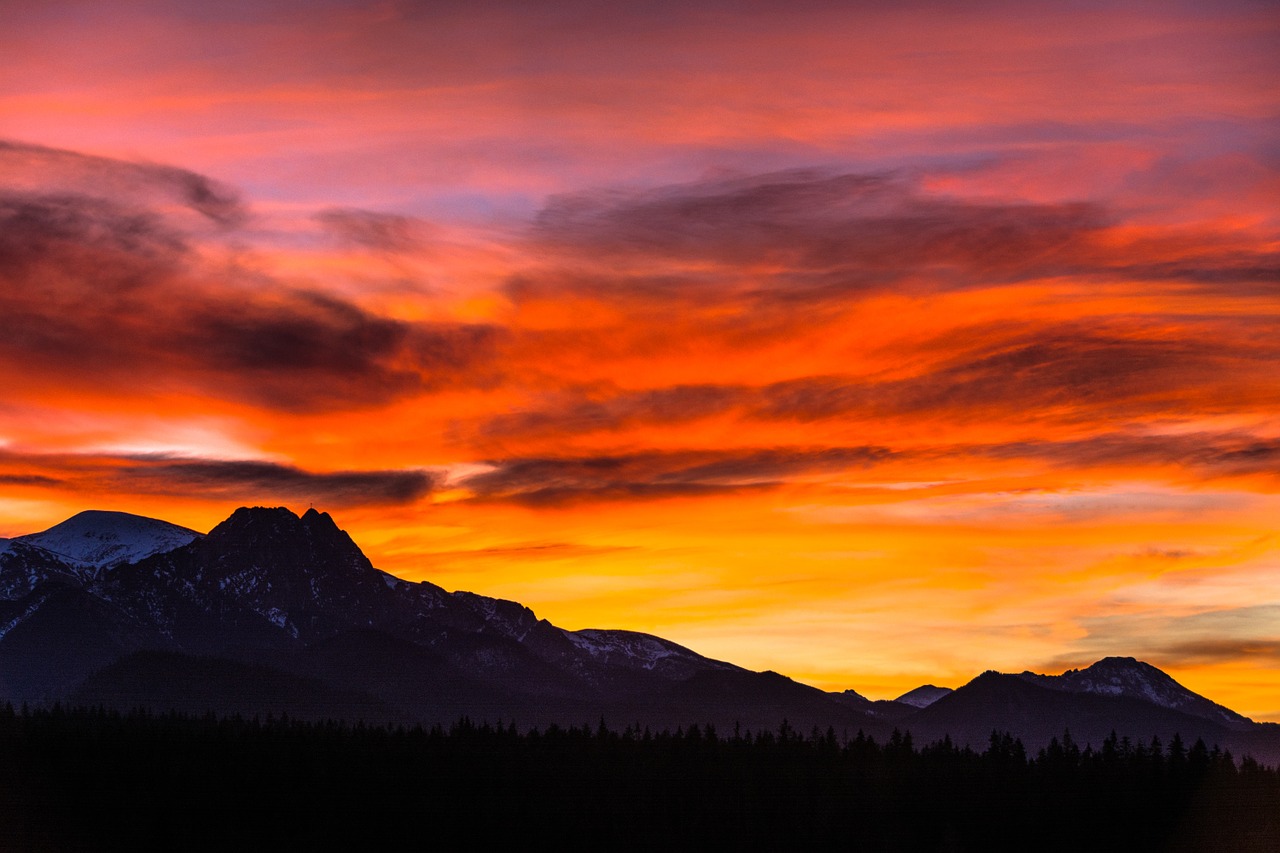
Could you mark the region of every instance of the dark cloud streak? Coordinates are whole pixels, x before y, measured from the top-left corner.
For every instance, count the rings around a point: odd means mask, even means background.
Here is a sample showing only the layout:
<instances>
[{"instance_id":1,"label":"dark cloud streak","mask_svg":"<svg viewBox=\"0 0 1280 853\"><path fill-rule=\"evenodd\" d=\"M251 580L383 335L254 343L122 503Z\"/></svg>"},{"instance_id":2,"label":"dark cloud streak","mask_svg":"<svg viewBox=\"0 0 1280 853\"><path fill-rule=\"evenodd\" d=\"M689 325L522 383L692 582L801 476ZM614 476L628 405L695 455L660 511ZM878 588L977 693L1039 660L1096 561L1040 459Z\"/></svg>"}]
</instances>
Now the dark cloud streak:
<instances>
[{"instance_id":1,"label":"dark cloud streak","mask_svg":"<svg viewBox=\"0 0 1280 853\"><path fill-rule=\"evenodd\" d=\"M353 208L329 208L317 214L315 219L335 237L349 244L390 254L411 253L422 249L425 244L429 227L425 222L406 216L369 211Z\"/></svg>"},{"instance_id":2,"label":"dark cloud streak","mask_svg":"<svg viewBox=\"0 0 1280 853\"><path fill-rule=\"evenodd\" d=\"M0 191L0 370L9 373L11 392L28 382L36 389L51 382L89 390L190 390L270 408L307 411L380 404L407 395L445 387L491 384L499 374L495 353L504 333L495 326L444 322L411 322L380 316L339 297L296 289L258 274L241 282L225 280L225 272L204 267L187 233L158 210L85 194ZM194 200L209 204L223 197L186 172L138 166L150 178L189 183ZM135 170L132 165L86 157L95 170ZM78 167L77 154L57 154Z\"/></svg>"},{"instance_id":3,"label":"dark cloud streak","mask_svg":"<svg viewBox=\"0 0 1280 853\"><path fill-rule=\"evenodd\" d=\"M1120 222L1119 214L1091 201L1052 203L970 199L927 193L915 178L902 173L844 174L808 169L712 180L640 191L604 190L551 197L528 233L532 249L560 266L539 276L514 276L507 292L518 302L573 295L640 310L654 301L700 305L731 303L756 316L786 315L889 291L926 294L1055 279L1156 283L1176 291L1191 286L1213 294L1247 298L1275 294L1280 286L1280 266L1274 253L1234 244L1230 235L1207 231L1179 234L1170 245L1144 238L1117 238L1111 229Z\"/></svg>"},{"instance_id":4,"label":"dark cloud streak","mask_svg":"<svg viewBox=\"0 0 1280 853\"><path fill-rule=\"evenodd\" d=\"M1205 433L1146 434L1120 431L1106 433L1084 439L1065 441L1014 442L971 448L971 452L1000 459L1022 458L1037 459L1067 469L1108 465L1141 466L1174 466L1196 471L1200 476L1217 477L1268 475L1280 477L1280 440L1262 438L1246 433Z\"/></svg>"},{"instance_id":5,"label":"dark cloud streak","mask_svg":"<svg viewBox=\"0 0 1280 853\"><path fill-rule=\"evenodd\" d=\"M1152 614L1086 618L1081 622L1089 634L1079 642L1076 650L1047 664L1049 671L1078 665L1082 661L1090 662L1105 654L1137 655L1148 659L1186 665L1209 665L1244 662L1267 667L1280 666L1280 604L1256 605L1212 610L1181 616Z\"/></svg>"},{"instance_id":6,"label":"dark cloud streak","mask_svg":"<svg viewBox=\"0 0 1280 853\"><path fill-rule=\"evenodd\" d=\"M261 461L171 459L160 457L139 459L120 467L113 475L112 480L129 490L163 494L194 494L204 497L253 495L308 501L341 507L361 505L395 505L412 503L430 493L439 481L435 475L422 471L367 471L311 472L293 466Z\"/></svg>"},{"instance_id":7,"label":"dark cloud streak","mask_svg":"<svg viewBox=\"0 0 1280 853\"><path fill-rule=\"evenodd\" d=\"M559 253L578 262L596 258L775 266L780 270L758 276L780 288L832 295L883 287L928 273L936 286L965 286L1046 276L1071 268L1091 252L1090 239L1110 223L1102 208L1085 203L1065 204L977 203L923 195L912 181L896 175L829 174L811 170L799 170L630 193L615 191L554 197L537 217L531 237L540 250Z\"/></svg>"},{"instance_id":8,"label":"dark cloud streak","mask_svg":"<svg viewBox=\"0 0 1280 853\"><path fill-rule=\"evenodd\" d=\"M702 384L630 391L572 390L549 396L543 406L496 416L479 429L485 437L541 436L618 430L632 427L674 425L731 413L750 420L802 423L843 418L945 417L962 422L1003 416L1011 418L1053 417L1065 421L1140 416L1176 408L1187 414L1200 406L1215 411L1266 400L1269 373L1280 356L1280 348L1266 342L1211 340L1214 323L1206 323L1203 336L1145 337L1142 329L1108 331L1067 325L1009 336L1005 340L970 344L973 352L945 361L913 377L894 379L860 376L808 376L761 385Z\"/></svg>"},{"instance_id":9,"label":"dark cloud streak","mask_svg":"<svg viewBox=\"0 0 1280 853\"><path fill-rule=\"evenodd\" d=\"M147 202L159 199L175 201L186 206L222 227L233 228L245 223L249 214L233 189L204 175L189 170L157 164L129 162L72 151L4 140L0 140L0 179L37 175L43 186L58 185L80 189L91 187L98 196Z\"/></svg>"},{"instance_id":10,"label":"dark cloud streak","mask_svg":"<svg viewBox=\"0 0 1280 853\"><path fill-rule=\"evenodd\" d=\"M0 449L0 484L114 494L139 494L249 501L285 500L343 507L411 504L430 494L441 483L438 474L418 469L371 470L317 472L282 463L259 460L235 460L149 455L73 454L37 454ZM47 472L38 476L28 473L32 468Z\"/></svg>"},{"instance_id":11,"label":"dark cloud streak","mask_svg":"<svg viewBox=\"0 0 1280 853\"><path fill-rule=\"evenodd\" d=\"M462 484L481 500L500 500L533 505L565 504L583 500L648 499L758 490L776 487L787 480L807 475L867 469L893 457L892 452L880 446L823 448L767 448L744 450L653 451L628 454L576 457L515 458L489 461L494 470L469 477Z\"/></svg>"},{"instance_id":12,"label":"dark cloud streak","mask_svg":"<svg viewBox=\"0 0 1280 853\"><path fill-rule=\"evenodd\" d=\"M31 474L0 474L0 484L14 486L54 487L63 485L65 481L43 475Z\"/></svg>"}]
</instances>

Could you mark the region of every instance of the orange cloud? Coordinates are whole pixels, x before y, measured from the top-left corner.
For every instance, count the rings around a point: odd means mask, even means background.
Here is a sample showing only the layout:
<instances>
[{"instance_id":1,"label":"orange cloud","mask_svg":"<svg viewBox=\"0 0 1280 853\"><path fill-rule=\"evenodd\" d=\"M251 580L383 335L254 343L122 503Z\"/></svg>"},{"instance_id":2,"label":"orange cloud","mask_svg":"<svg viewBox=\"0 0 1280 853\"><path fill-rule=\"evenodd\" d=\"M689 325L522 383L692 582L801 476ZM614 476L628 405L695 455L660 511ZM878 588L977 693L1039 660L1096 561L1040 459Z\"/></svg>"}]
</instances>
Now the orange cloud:
<instances>
[{"instance_id":1,"label":"orange cloud","mask_svg":"<svg viewBox=\"0 0 1280 853\"><path fill-rule=\"evenodd\" d=\"M1267 580L1274 572L1280 436L1276 123L1277 21L1263 3L1152 7L1148 4L863 4L615 5L271 3L249 9L144 2L104 11L51 2L14 12L0 36L4 136L0 156L0 534L26 533L94 504L208 528L240 503L329 503L383 569L524 600L560 624L651 629L705 652L834 686L891 693L927 681L956 684L983 668L1076 665L1092 654L1144 654L1245 713L1280 710Z\"/></svg>"}]
</instances>

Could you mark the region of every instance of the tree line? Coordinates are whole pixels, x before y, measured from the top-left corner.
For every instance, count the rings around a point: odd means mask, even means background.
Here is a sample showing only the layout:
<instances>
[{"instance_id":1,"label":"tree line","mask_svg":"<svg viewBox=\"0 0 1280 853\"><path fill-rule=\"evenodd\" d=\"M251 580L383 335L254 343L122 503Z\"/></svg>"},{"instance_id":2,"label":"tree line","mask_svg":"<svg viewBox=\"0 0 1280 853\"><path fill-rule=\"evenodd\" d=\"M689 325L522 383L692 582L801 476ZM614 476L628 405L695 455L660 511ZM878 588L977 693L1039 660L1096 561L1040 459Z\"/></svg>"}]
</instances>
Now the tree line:
<instances>
[{"instance_id":1,"label":"tree line","mask_svg":"<svg viewBox=\"0 0 1280 853\"><path fill-rule=\"evenodd\" d=\"M562 850L675 849L817 849L882 851L1047 850L1187 851L1280 849L1280 772L1201 742L1134 740L1113 734L1098 746L1077 744L1068 732L1033 753L1009 733L994 732L981 751L944 740L917 746L908 732L896 731L881 743L862 732L796 731L784 722L777 730L722 732L704 724L663 731L596 724L523 730L514 723L460 721L449 727L397 727L289 719L197 716L58 707L35 709L0 707L0 847L6 850L205 849L273 845L289 849L479 849L537 841Z\"/></svg>"}]
</instances>

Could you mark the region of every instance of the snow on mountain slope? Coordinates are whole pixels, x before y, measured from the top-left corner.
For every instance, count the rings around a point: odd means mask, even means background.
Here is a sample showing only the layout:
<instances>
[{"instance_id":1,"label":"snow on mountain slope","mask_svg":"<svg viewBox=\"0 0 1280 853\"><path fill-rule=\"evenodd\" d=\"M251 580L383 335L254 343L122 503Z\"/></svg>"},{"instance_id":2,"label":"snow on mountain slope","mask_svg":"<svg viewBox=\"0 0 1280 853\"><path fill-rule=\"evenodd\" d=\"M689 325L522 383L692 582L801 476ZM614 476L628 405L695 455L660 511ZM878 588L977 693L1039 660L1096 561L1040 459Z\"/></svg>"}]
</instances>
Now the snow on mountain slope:
<instances>
[{"instance_id":1,"label":"snow on mountain slope","mask_svg":"<svg viewBox=\"0 0 1280 853\"><path fill-rule=\"evenodd\" d=\"M91 671L128 652L159 649L199 655L244 655L248 649L298 661L326 642L337 650L401 644L411 651L383 663L392 669L402 665L426 679L421 686L396 686L419 707L439 710L432 685L458 690L478 707L551 707L546 703L624 703L656 709L662 701L686 714L721 709L730 721L743 709L765 716L782 710L878 725L933 726L937 736L969 726L978 744L994 727L1049 738L1069 725L1074 734L1096 722L1099 740L1113 727L1143 733L1156 724L1188 734L1187 715L1252 737L1257 724L1188 690L1156 668L1130 658L1112 658L1058 676L989 674L954 692L927 684L891 702L871 702L855 693L825 694L775 675L752 673L656 636L627 630L562 630L518 602L409 582L378 570L330 516L310 508L302 517L283 507L242 507L205 535L169 523L124 513L87 511L43 532L0 541L0 688L13 697L43 697L70 690ZM354 652L349 660L333 658L343 676L373 692L381 682L364 678Z\"/></svg>"},{"instance_id":2,"label":"snow on mountain slope","mask_svg":"<svg viewBox=\"0 0 1280 853\"><path fill-rule=\"evenodd\" d=\"M76 565L69 564L46 550L26 545L18 540L11 540L6 549L0 549L0 601L15 601L29 594L42 582L56 578L73 586L84 582Z\"/></svg>"},{"instance_id":3,"label":"snow on mountain slope","mask_svg":"<svg viewBox=\"0 0 1280 853\"><path fill-rule=\"evenodd\" d=\"M1187 689L1158 668L1130 657L1107 657L1084 669L1070 670L1058 676L1042 675L1025 671L1018 676L1029 682L1060 691L1135 698L1233 727L1251 726L1251 720Z\"/></svg>"},{"instance_id":4,"label":"snow on mountain slope","mask_svg":"<svg viewBox=\"0 0 1280 853\"><path fill-rule=\"evenodd\" d=\"M678 644L644 633L622 630L586 629L577 631L561 630L565 637L579 649L601 663L609 665L624 665L668 675L671 670L690 670L713 669L738 670L734 665L706 658Z\"/></svg>"},{"instance_id":5,"label":"snow on mountain slope","mask_svg":"<svg viewBox=\"0 0 1280 853\"><path fill-rule=\"evenodd\" d=\"M63 560L99 571L124 563L130 563L158 553L163 553L189 543L201 535L195 531L166 522L122 512L88 510L80 513L42 532L16 537L11 542L20 542L42 549Z\"/></svg>"},{"instance_id":6,"label":"snow on mountain slope","mask_svg":"<svg viewBox=\"0 0 1280 853\"><path fill-rule=\"evenodd\" d=\"M949 688L939 687L929 684L916 688L898 697L895 701L919 708L927 707L953 691Z\"/></svg>"}]
</instances>

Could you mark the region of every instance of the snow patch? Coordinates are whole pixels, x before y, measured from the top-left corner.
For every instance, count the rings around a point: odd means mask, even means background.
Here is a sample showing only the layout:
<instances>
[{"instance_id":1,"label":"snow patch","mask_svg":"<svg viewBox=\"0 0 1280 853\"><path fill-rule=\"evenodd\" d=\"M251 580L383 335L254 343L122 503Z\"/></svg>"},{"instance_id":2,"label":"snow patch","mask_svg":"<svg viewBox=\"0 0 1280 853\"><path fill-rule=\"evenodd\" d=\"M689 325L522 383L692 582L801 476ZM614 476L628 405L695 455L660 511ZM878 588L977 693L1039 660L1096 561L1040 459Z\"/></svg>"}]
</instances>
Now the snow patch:
<instances>
[{"instance_id":1,"label":"snow patch","mask_svg":"<svg viewBox=\"0 0 1280 853\"><path fill-rule=\"evenodd\" d=\"M938 687L933 685L922 685L899 697L894 701L918 708L925 708L953 691L949 688Z\"/></svg>"},{"instance_id":2,"label":"snow patch","mask_svg":"<svg viewBox=\"0 0 1280 853\"><path fill-rule=\"evenodd\" d=\"M383 580L387 587L394 590L400 589L402 585L407 585L407 583L396 577L386 572L379 571Z\"/></svg>"},{"instance_id":3,"label":"snow patch","mask_svg":"<svg viewBox=\"0 0 1280 853\"><path fill-rule=\"evenodd\" d=\"M1158 668L1136 659L1123 657L1105 658L1082 670L1069 670L1058 676L1042 675L1025 671L1019 676L1025 680L1059 691L1136 698L1166 708L1235 726L1249 724L1248 719L1186 688Z\"/></svg>"},{"instance_id":4,"label":"snow patch","mask_svg":"<svg viewBox=\"0 0 1280 853\"><path fill-rule=\"evenodd\" d=\"M202 535L194 531L163 521L121 512L90 510L80 513L42 532L16 537L12 541L25 543L46 551L63 561L100 571L125 563L133 563L152 555L167 552L187 544Z\"/></svg>"},{"instance_id":5,"label":"snow patch","mask_svg":"<svg viewBox=\"0 0 1280 853\"><path fill-rule=\"evenodd\" d=\"M622 630L587 629L576 631L561 630L562 634L580 650L605 663L624 663L648 670L653 670L666 662L680 661L698 665L716 667L719 663L702 657L682 646L647 634Z\"/></svg>"},{"instance_id":6,"label":"snow patch","mask_svg":"<svg viewBox=\"0 0 1280 853\"><path fill-rule=\"evenodd\" d=\"M277 607L273 607L263 610L255 611L277 627L288 631L292 637L298 638L298 629L289 619L287 612Z\"/></svg>"},{"instance_id":7,"label":"snow patch","mask_svg":"<svg viewBox=\"0 0 1280 853\"><path fill-rule=\"evenodd\" d=\"M26 610L22 613L3 624L0 624L0 639L36 612L45 601L46 597L41 597L39 600L28 606Z\"/></svg>"}]
</instances>

